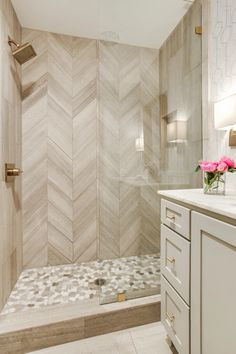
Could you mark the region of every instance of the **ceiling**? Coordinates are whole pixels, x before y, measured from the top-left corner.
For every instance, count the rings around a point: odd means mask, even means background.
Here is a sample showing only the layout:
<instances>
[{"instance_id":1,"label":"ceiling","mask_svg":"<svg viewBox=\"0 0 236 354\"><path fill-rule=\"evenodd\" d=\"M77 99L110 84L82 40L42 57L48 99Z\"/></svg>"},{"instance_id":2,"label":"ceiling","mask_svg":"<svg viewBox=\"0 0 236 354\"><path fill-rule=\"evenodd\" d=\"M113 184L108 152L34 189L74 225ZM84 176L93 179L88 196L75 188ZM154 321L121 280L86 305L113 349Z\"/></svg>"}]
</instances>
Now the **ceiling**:
<instances>
[{"instance_id":1,"label":"ceiling","mask_svg":"<svg viewBox=\"0 0 236 354\"><path fill-rule=\"evenodd\" d=\"M185 13L191 4L191 0L188 1L184 0L11 0L21 24L23 27L87 38L104 39L134 45L153 48L159 48L174 28Z\"/></svg>"}]
</instances>

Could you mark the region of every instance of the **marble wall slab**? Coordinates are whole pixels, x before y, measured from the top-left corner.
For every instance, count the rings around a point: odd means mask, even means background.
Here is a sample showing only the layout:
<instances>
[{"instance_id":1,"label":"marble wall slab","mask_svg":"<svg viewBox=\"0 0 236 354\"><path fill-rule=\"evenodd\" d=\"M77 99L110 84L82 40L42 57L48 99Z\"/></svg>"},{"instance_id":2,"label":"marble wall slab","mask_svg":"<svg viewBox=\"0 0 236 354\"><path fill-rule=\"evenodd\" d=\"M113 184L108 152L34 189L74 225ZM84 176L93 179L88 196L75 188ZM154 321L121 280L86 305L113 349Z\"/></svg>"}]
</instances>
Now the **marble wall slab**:
<instances>
[{"instance_id":1,"label":"marble wall slab","mask_svg":"<svg viewBox=\"0 0 236 354\"><path fill-rule=\"evenodd\" d=\"M21 42L21 28L10 1L9 0L0 1L0 98L0 168L1 172L0 187L0 311L5 303L22 269L22 248L21 215L22 210L21 199L21 177L17 178L13 184L5 184L5 163L15 163L17 167L21 168L21 72L20 67L13 58L8 42L8 35L15 39L16 41Z\"/></svg>"}]
</instances>

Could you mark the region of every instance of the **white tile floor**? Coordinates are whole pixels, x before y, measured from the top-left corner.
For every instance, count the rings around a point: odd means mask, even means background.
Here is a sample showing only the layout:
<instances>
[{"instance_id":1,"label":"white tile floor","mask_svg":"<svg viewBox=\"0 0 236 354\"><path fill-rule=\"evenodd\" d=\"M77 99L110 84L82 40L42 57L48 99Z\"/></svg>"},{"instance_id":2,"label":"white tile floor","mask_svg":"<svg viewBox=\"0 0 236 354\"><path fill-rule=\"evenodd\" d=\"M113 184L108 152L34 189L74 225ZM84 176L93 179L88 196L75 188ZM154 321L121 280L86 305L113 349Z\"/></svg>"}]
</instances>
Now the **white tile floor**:
<instances>
[{"instance_id":1,"label":"white tile floor","mask_svg":"<svg viewBox=\"0 0 236 354\"><path fill-rule=\"evenodd\" d=\"M143 326L133 328L126 330L86 339L41 350L30 353L32 354L173 354L166 341L166 334L162 325L159 322Z\"/></svg>"}]
</instances>

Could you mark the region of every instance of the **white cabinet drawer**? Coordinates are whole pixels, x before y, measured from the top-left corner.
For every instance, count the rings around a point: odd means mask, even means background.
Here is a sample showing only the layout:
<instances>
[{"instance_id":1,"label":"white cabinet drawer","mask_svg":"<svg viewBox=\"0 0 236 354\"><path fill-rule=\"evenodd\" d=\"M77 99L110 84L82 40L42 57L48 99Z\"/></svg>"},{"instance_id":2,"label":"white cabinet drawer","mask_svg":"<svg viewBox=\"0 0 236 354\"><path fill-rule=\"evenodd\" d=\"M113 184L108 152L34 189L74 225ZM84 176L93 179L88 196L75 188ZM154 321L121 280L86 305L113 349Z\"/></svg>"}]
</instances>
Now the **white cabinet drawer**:
<instances>
[{"instance_id":1,"label":"white cabinet drawer","mask_svg":"<svg viewBox=\"0 0 236 354\"><path fill-rule=\"evenodd\" d=\"M161 204L161 222L167 226L183 236L188 239L190 239L190 210L177 204L170 202L166 200L162 199Z\"/></svg>"},{"instance_id":2,"label":"white cabinet drawer","mask_svg":"<svg viewBox=\"0 0 236 354\"><path fill-rule=\"evenodd\" d=\"M189 354L190 350L189 345L189 308L181 298L169 284L166 279L162 275L161 286L161 316L162 322L170 338L177 350L179 354Z\"/></svg>"},{"instance_id":3,"label":"white cabinet drawer","mask_svg":"<svg viewBox=\"0 0 236 354\"><path fill-rule=\"evenodd\" d=\"M190 250L190 242L186 240L165 226L161 224L161 272L165 277L189 305L190 302Z\"/></svg>"}]
</instances>

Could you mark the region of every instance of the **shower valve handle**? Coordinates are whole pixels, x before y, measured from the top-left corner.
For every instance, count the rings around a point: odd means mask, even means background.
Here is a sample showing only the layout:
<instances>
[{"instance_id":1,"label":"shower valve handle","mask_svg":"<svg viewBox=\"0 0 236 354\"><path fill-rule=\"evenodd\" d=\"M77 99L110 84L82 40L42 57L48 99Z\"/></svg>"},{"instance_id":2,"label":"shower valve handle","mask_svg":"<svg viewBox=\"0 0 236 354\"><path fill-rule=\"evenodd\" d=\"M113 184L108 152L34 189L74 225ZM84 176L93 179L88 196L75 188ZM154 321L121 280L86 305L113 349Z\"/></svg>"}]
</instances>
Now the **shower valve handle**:
<instances>
[{"instance_id":1,"label":"shower valve handle","mask_svg":"<svg viewBox=\"0 0 236 354\"><path fill-rule=\"evenodd\" d=\"M14 177L21 176L19 175L23 174L23 172L20 168L16 168L14 164L6 164L5 167L5 176L6 182L12 182L14 181Z\"/></svg>"},{"instance_id":2,"label":"shower valve handle","mask_svg":"<svg viewBox=\"0 0 236 354\"><path fill-rule=\"evenodd\" d=\"M7 175L10 176L15 176L13 177L18 176L19 176L24 172L20 169L18 168L14 168L12 169L8 169L7 171Z\"/></svg>"}]
</instances>

